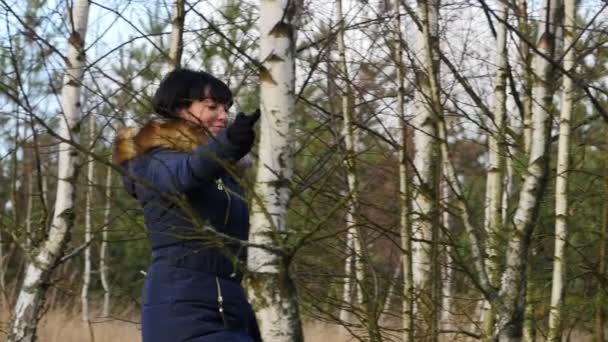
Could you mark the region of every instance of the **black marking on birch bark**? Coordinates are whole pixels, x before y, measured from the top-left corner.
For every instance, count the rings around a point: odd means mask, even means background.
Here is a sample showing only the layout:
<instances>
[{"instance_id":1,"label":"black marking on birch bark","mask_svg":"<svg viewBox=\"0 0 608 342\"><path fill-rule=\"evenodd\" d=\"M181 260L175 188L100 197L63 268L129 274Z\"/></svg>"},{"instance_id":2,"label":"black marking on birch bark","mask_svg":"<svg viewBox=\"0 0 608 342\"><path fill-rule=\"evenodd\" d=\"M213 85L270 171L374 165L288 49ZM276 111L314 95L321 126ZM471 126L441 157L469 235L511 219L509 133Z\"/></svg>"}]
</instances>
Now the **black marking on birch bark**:
<instances>
[{"instance_id":1,"label":"black marking on birch bark","mask_svg":"<svg viewBox=\"0 0 608 342\"><path fill-rule=\"evenodd\" d=\"M262 66L263 67L260 67L259 75L261 83L262 82L269 82L273 84L273 85L277 85L277 84L274 80L269 70L266 68Z\"/></svg>"},{"instance_id":2,"label":"black marking on birch bark","mask_svg":"<svg viewBox=\"0 0 608 342\"><path fill-rule=\"evenodd\" d=\"M281 21L279 21L269 32L268 34L273 37L278 38L288 37L292 37L293 31L293 27L291 24Z\"/></svg>"},{"instance_id":3,"label":"black marking on birch bark","mask_svg":"<svg viewBox=\"0 0 608 342\"><path fill-rule=\"evenodd\" d=\"M276 54L272 53L267 57L266 61L271 62L285 62L285 59Z\"/></svg>"},{"instance_id":4,"label":"black marking on birch bark","mask_svg":"<svg viewBox=\"0 0 608 342\"><path fill-rule=\"evenodd\" d=\"M75 80L72 78L70 78L66 84L66 86L78 87L79 85L79 83Z\"/></svg>"}]
</instances>

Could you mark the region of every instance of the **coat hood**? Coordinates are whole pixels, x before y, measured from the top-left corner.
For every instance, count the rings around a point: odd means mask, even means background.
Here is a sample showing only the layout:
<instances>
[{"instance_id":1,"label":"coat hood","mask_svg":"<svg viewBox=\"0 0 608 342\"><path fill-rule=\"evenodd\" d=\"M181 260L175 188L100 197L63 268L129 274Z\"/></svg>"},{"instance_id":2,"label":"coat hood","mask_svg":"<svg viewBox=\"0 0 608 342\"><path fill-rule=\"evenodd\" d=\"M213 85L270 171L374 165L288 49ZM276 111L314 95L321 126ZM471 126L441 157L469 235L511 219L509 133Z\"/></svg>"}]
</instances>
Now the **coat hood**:
<instances>
[{"instance_id":1,"label":"coat hood","mask_svg":"<svg viewBox=\"0 0 608 342\"><path fill-rule=\"evenodd\" d=\"M113 161L117 164L122 164L128 161L144 154L151 149L160 147L183 152L189 152L208 141L208 136L205 129L182 120L151 120L140 128L130 127L126 127L119 130L114 141Z\"/></svg>"}]
</instances>

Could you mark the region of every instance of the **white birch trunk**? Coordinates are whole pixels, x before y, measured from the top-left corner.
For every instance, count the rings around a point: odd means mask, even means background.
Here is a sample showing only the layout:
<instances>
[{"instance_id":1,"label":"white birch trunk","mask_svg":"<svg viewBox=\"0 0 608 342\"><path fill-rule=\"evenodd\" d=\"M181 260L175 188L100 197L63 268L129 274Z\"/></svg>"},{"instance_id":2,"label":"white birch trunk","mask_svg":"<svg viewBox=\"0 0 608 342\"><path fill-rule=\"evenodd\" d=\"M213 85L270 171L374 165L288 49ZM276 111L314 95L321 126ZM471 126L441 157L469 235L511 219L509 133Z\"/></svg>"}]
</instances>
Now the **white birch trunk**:
<instances>
[{"instance_id":1,"label":"white birch trunk","mask_svg":"<svg viewBox=\"0 0 608 342\"><path fill-rule=\"evenodd\" d=\"M496 238L502 229L502 208L504 176L505 142L506 93L507 79L507 64L508 60L507 37L508 3L504 0L499 2L498 14L500 19L496 21L497 35L497 46L496 61L497 69L495 78L494 101L494 118L490 123L488 141L489 161L486 186L486 215L485 219L486 241L486 247L488 258L487 266L489 271L491 284L496 287L498 279L498 261L497 242ZM486 300L483 309L484 335L489 338L492 334L492 330L494 322L494 314L490 302Z\"/></svg>"},{"instance_id":2,"label":"white birch trunk","mask_svg":"<svg viewBox=\"0 0 608 342\"><path fill-rule=\"evenodd\" d=\"M534 101L532 115L532 134L528 166L524 179L517 208L513 220L513 233L508 243L506 255L506 267L503 274L499 293L501 301L501 305L497 312L498 318L494 332L494 338L503 341L520 341L522 334L523 312L525 304L526 286L526 268L530 241L540 200L544 192L548 170L548 150L550 134L550 124L552 101L552 94L550 90L552 75L552 69L550 64L546 59L535 55L534 66L534 72L535 76L533 94ZM545 19L539 28L537 49L549 58L553 58L554 39L553 28L554 13L557 7L554 0L546 0L543 12Z\"/></svg>"},{"instance_id":3,"label":"white birch trunk","mask_svg":"<svg viewBox=\"0 0 608 342\"><path fill-rule=\"evenodd\" d=\"M169 58L169 70L180 69L183 50L183 36L185 16L185 0L173 0L172 8L171 27Z\"/></svg>"},{"instance_id":4,"label":"white birch trunk","mask_svg":"<svg viewBox=\"0 0 608 342\"><path fill-rule=\"evenodd\" d=\"M346 248L345 253L346 257L345 262L343 294L343 306L340 311L339 316L340 321L342 324L346 324L350 323L351 319L351 309L350 305L352 304L352 287L353 279L352 281L353 269L353 261L355 253L354 250L354 238L352 232L349 230L347 230L346 241Z\"/></svg>"},{"instance_id":5,"label":"white birch trunk","mask_svg":"<svg viewBox=\"0 0 608 342\"><path fill-rule=\"evenodd\" d=\"M345 262L345 275L343 293L344 306L340 311L340 321L344 323L349 323L351 319L351 315L353 303L353 289L355 292L356 304L362 304L362 293L360 285L363 280L361 260L361 245L358 238L357 229L354 225L347 229L346 244L346 248L345 252L347 256ZM354 220L350 207L346 214L346 219L347 225ZM342 192L342 196L348 196L347 192ZM355 277L353 281L353 273Z\"/></svg>"},{"instance_id":6,"label":"white birch trunk","mask_svg":"<svg viewBox=\"0 0 608 342\"><path fill-rule=\"evenodd\" d=\"M407 125L405 113L405 88L404 81L405 77L403 51L401 21L400 0L394 0L394 21L395 45L393 48L397 74L397 80L399 87L397 102L397 106L399 122L400 144L398 152L399 160L399 199L400 237L402 252L401 263L403 278L402 323L403 334L401 339L405 342L409 342L414 341L413 301L414 303L413 292L414 288L412 274L412 230L410 219L409 201L411 200L409 187L410 183L408 171L408 148Z\"/></svg>"},{"instance_id":7,"label":"white birch trunk","mask_svg":"<svg viewBox=\"0 0 608 342\"><path fill-rule=\"evenodd\" d=\"M570 123L572 112L574 91L573 82L570 77L564 76L563 81L562 97L560 121L560 129L558 145L556 191L556 203L555 244L552 283L551 302L549 317L549 341L561 341L561 313L564 291L564 282L566 273L565 252L568 230L568 189L570 133ZM564 59L564 70L574 72L575 57L573 45L575 41L574 29L576 14L576 0L565 0L564 17L564 45L567 50Z\"/></svg>"},{"instance_id":8,"label":"white birch trunk","mask_svg":"<svg viewBox=\"0 0 608 342\"><path fill-rule=\"evenodd\" d=\"M57 261L63 252L67 234L73 225L74 217L74 200L77 169L76 151L67 142L60 142L58 157L58 177L57 194L53 219L47 240L42 243L40 249L35 252L26 267L23 283L19 292L12 314L12 320L8 340L10 342L28 342L36 340L36 330L46 289L45 284L49 279ZM62 105L64 116L60 122L58 133L62 139L71 140L77 140L77 133L75 129L80 118L80 84L82 77L85 60L84 51L84 43L86 32L89 8L89 0L76 0L73 5L72 12L73 25L68 25L73 29L68 40L67 63L62 90Z\"/></svg>"},{"instance_id":9,"label":"white birch trunk","mask_svg":"<svg viewBox=\"0 0 608 342\"><path fill-rule=\"evenodd\" d=\"M83 282L81 293L82 315L82 322L88 322L90 318L89 313L89 302L88 297L91 275L91 247L90 245L92 236L91 231L92 198L93 194L94 168L93 158L89 155L87 158L87 172L86 183L87 185L85 203L85 211L84 244L86 245L84 249ZM94 153L94 146L93 141L95 138L95 117L92 112L90 114L89 131L90 153Z\"/></svg>"},{"instance_id":10,"label":"white birch trunk","mask_svg":"<svg viewBox=\"0 0 608 342\"><path fill-rule=\"evenodd\" d=\"M414 144L415 148L414 157L414 172L412 202L412 231L414 240L412 244L412 263L414 287L417 299L414 308L415 314L425 326L424 331L427 336L437 336L437 313L439 305L435 283L438 275L436 261L432 258L437 255L436 244L439 223L437 199L438 193L438 181L440 158L437 139L437 124L440 113L438 95L433 92L436 87L435 64L431 55L433 41L437 34L437 3L433 0L418 0L418 15L423 27L417 31L416 40L416 49L421 57L418 61L417 78L417 88L415 93Z\"/></svg>"},{"instance_id":11,"label":"white birch trunk","mask_svg":"<svg viewBox=\"0 0 608 342\"><path fill-rule=\"evenodd\" d=\"M109 268L107 258L108 240L110 221L110 216L112 200L111 201L112 191L112 168L108 166L107 170L105 188L105 197L106 201L104 211L104 218L102 236L99 253L99 270L101 283L104 291L103 309L102 313L103 317L108 317L110 308L110 287L108 277Z\"/></svg>"},{"instance_id":12,"label":"white birch trunk","mask_svg":"<svg viewBox=\"0 0 608 342\"><path fill-rule=\"evenodd\" d=\"M336 15L339 26L337 37L338 52L339 58L338 63L339 77L341 81L343 92L341 97L343 124L342 134L344 138L345 146L345 163L347 175L348 196L347 207L346 224L349 236L353 239L353 248L350 253L353 253L355 277L356 280L355 297L359 306L363 303L363 293L361 286L364 279L363 267L361 257L361 246L362 244L357 221L359 201L359 183L356 172L357 144L357 133L354 127L351 100L350 81L346 58L344 36L344 21L342 7L342 0L336 0Z\"/></svg>"},{"instance_id":13,"label":"white birch trunk","mask_svg":"<svg viewBox=\"0 0 608 342\"><path fill-rule=\"evenodd\" d=\"M391 307L392 297L394 296L395 290L396 285L403 271L402 264L400 263L396 268L394 271L392 276L389 281L389 284L384 301L382 312L383 313L387 313L390 311Z\"/></svg>"},{"instance_id":14,"label":"white birch trunk","mask_svg":"<svg viewBox=\"0 0 608 342\"><path fill-rule=\"evenodd\" d=\"M448 238L441 239L446 242L443 252L441 275L442 292L441 307L441 315L440 317L442 330L450 331L453 330L453 319L452 315L453 309L453 300L454 296L453 289L453 263L451 255L452 251L452 247ZM449 182L445 181L442 181L441 185L441 197L443 202L442 219L442 227L443 235L452 235L452 229L450 213L446 208L450 208L450 189ZM454 334L449 334L445 337L449 339L454 339ZM446 174L445 170L442 174Z\"/></svg>"},{"instance_id":15,"label":"white birch trunk","mask_svg":"<svg viewBox=\"0 0 608 342\"><path fill-rule=\"evenodd\" d=\"M522 87L523 123L523 138L524 142L523 151L525 155L529 154L532 135L532 126L531 122L532 112L532 70L530 60L530 47L528 43L522 40L521 39L518 46L520 59L522 63L523 73L524 74ZM517 29L525 38L531 33L530 24L528 16L528 11L527 0L516 0L515 15L518 25Z\"/></svg>"},{"instance_id":16,"label":"white birch trunk","mask_svg":"<svg viewBox=\"0 0 608 342\"><path fill-rule=\"evenodd\" d=\"M514 184L513 181L514 174L513 173L513 160L512 156L516 153L513 149L507 146L508 156L506 159L505 168L504 189L502 203L502 219L503 225L507 220L508 213L509 207L509 202L512 197Z\"/></svg>"},{"instance_id":17,"label":"white birch trunk","mask_svg":"<svg viewBox=\"0 0 608 342\"><path fill-rule=\"evenodd\" d=\"M31 246L32 240L32 220L33 198L33 176L31 170L27 175L28 183L26 210L25 225L26 223L26 238L25 243L27 250Z\"/></svg>"},{"instance_id":18,"label":"white birch trunk","mask_svg":"<svg viewBox=\"0 0 608 342\"><path fill-rule=\"evenodd\" d=\"M293 147L295 132L295 118L293 114L295 102L294 95L295 68L294 57L295 36L294 15L297 7L295 2L286 0L263 0L260 4L260 52L262 67L260 71L261 105L262 112L260 133L258 170L255 186L255 196L252 207L250 238L252 242L276 247L272 235L287 233L286 220L286 206L290 196L290 184L293 174ZM289 276L289 266L286 260L268 250L259 248L249 248L248 267L251 275L250 298L255 309L263 341L302 341L303 337L295 288Z\"/></svg>"}]
</instances>

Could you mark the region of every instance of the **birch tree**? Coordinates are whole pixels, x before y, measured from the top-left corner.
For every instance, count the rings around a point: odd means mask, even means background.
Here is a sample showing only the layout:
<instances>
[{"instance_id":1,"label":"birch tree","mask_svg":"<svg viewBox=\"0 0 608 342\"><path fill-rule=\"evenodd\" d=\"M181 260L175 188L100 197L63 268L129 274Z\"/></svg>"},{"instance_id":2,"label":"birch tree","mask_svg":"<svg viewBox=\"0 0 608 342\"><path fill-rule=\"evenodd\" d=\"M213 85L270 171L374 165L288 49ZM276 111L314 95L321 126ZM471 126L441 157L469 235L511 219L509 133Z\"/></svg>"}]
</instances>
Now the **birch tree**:
<instances>
[{"instance_id":1,"label":"birch tree","mask_svg":"<svg viewBox=\"0 0 608 342\"><path fill-rule=\"evenodd\" d=\"M559 0L546 0L543 7L543 20L539 26L537 49L542 55L534 55L534 77L532 121L532 135L527 169L525 174L518 204L513 220L512 234L507 247L506 256L506 264L499 292L501 303L498 313L498 317L494 331L494 338L503 341L517 341L521 338L523 311L525 306L526 284L526 268L530 242L540 204L540 199L545 191L549 157L548 149L550 142L550 128L552 105L552 94L551 87L553 76L553 71L550 60L553 58L555 21L557 11L559 7Z\"/></svg>"},{"instance_id":2,"label":"birch tree","mask_svg":"<svg viewBox=\"0 0 608 342\"><path fill-rule=\"evenodd\" d=\"M183 49L183 37L185 17L185 0L173 0L171 22L171 29L169 57L168 65L171 70L180 68Z\"/></svg>"},{"instance_id":3,"label":"birch tree","mask_svg":"<svg viewBox=\"0 0 608 342\"><path fill-rule=\"evenodd\" d=\"M401 262L403 277L402 323L403 333L402 338L404 342L414 341L413 296L412 261L412 244L411 237L412 235L410 217L410 182L408 170L408 148L407 125L405 113L405 72L404 67L401 19L401 6L399 0L394 0L393 5L394 17L393 24L394 37L393 56L396 68L398 86L397 105L400 139L400 143L398 151L399 165L398 173L399 181L399 228L401 247L402 251Z\"/></svg>"},{"instance_id":4,"label":"birch tree","mask_svg":"<svg viewBox=\"0 0 608 342\"><path fill-rule=\"evenodd\" d=\"M298 8L298 2L285 0L262 0L260 6L259 28L260 32L260 53L262 64L260 72L260 83L261 116L258 169L254 189L255 196L252 206L250 236L250 241L275 247L288 231L286 225L286 206L290 196L290 185L293 175L293 145L295 133L294 100L295 65L294 60L295 34L296 28L294 24L295 15ZM251 273L251 284L250 295L252 303L257 309L256 313L262 337L265 341L302 341L303 337L295 289L289 274L289 260L267 249L257 248L249 248L248 267Z\"/></svg>"},{"instance_id":5,"label":"birch tree","mask_svg":"<svg viewBox=\"0 0 608 342\"><path fill-rule=\"evenodd\" d=\"M492 286L497 286L499 267L497 244L496 238L502 229L503 194L505 154L505 128L507 71L508 65L507 36L508 4L505 0L499 2L496 36L497 41L496 62L497 71L495 76L494 97L494 116L489 125L488 144L488 169L486 181L485 219L486 241L490 279ZM490 303L486 300L484 304L484 336L491 336L494 318Z\"/></svg>"},{"instance_id":6,"label":"birch tree","mask_svg":"<svg viewBox=\"0 0 608 342\"><path fill-rule=\"evenodd\" d=\"M111 291L108 277L108 273L110 268L108 265L108 244L111 208L112 204L112 168L107 166L105 188L105 199L104 216L99 254L99 269L100 279L104 293L103 307L102 312L102 317L108 317L110 310L110 297ZM110 156L109 160L111 160Z\"/></svg>"},{"instance_id":7,"label":"birch tree","mask_svg":"<svg viewBox=\"0 0 608 342\"><path fill-rule=\"evenodd\" d=\"M420 0L417 4L419 21L421 25L416 32L416 49L419 57L415 71L418 87L415 93L414 144L414 161L415 175L413 179L412 208L412 229L414 241L412 245L412 262L414 287L417 298L415 307L416 315L428 323L428 332L432 339L437 339L437 327L438 321L437 314L439 305L436 284L438 269L436 262L439 218L438 203L438 180L440 155L438 150L437 133L437 122L440 115L438 93L433 93L437 88L437 64L432 55L432 45L437 43L437 26L438 4L435 0Z\"/></svg>"},{"instance_id":8,"label":"birch tree","mask_svg":"<svg viewBox=\"0 0 608 342\"><path fill-rule=\"evenodd\" d=\"M89 291L91 276L91 250L92 234L91 230L92 224L92 206L93 188L92 184L94 180L95 169L92 157L90 153L87 157L87 164L85 208L85 213L84 242L85 246L84 251L83 280L83 284L81 292L82 316L82 322L89 322ZM95 116L90 112L89 121L89 134L90 152L94 154L95 126Z\"/></svg>"},{"instance_id":9,"label":"birch tree","mask_svg":"<svg viewBox=\"0 0 608 342\"><path fill-rule=\"evenodd\" d=\"M341 101L341 109L343 121L342 135L344 139L345 151L345 164L347 176L347 192L344 194L348 197L346 218L347 236L347 246L353 246L347 250L348 255L346 261L348 269L346 276L344 290L344 298L347 304L351 302L350 297L353 266L354 268L355 282L353 287L355 292L356 304L361 305L364 301L361 286L364 280L364 274L361 256L361 237L358 224L359 190L359 183L356 164L357 152L357 132L354 127L352 98L345 44L344 20L341 0L336 0L336 17L338 24L337 40L338 58L337 62L342 92ZM342 309L340 315L341 320L347 316L347 309Z\"/></svg>"},{"instance_id":10,"label":"birch tree","mask_svg":"<svg viewBox=\"0 0 608 342\"><path fill-rule=\"evenodd\" d=\"M70 18L71 22L68 42L66 67L61 94L63 116L60 121L59 136L62 140L59 145L58 160L58 179L54 214L47 240L42 243L40 247L32 252L24 274L24 279L13 310L8 342L27 342L36 340L36 331L47 283L62 254L66 239L73 225L74 217L74 201L77 166L76 152L68 141L77 139L78 125L80 118L80 84L82 77L85 60L84 47L89 10L89 2L85 0L76 0L70 10Z\"/></svg>"},{"instance_id":11,"label":"birch tree","mask_svg":"<svg viewBox=\"0 0 608 342\"><path fill-rule=\"evenodd\" d=\"M561 322L565 275L566 275L565 250L568 234L568 187L570 135L570 122L572 115L574 89L572 79L567 76L563 77L559 135L557 157L557 170L555 208L555 244L552 281L551 302L549 317L549 341L561 341ZM574 50L575 38L574 30L576 15L576 2L572 0L565 0L564 9L564 46L566 50L563 66L564 70L573 73L575 60Z\"/></svg>"}]
</instances>

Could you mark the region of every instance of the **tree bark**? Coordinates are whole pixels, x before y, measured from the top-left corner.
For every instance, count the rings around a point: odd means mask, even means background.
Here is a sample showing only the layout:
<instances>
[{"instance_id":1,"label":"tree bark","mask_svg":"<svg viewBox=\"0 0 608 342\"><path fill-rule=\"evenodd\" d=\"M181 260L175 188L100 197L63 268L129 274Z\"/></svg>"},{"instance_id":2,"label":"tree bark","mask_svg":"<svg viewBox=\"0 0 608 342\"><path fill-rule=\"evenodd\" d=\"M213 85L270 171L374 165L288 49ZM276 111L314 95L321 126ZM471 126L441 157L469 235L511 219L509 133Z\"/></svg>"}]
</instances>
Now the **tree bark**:
<instances>
[{"instance_id":1,"label":"tree bark","mask_svg":"<svg viewBox=\"0 0 608 342\"><path fill-rule=\"evenodd\" d=\"M408 168L408 148L407 125L405 113L405 70L404 65L401 20L400 0L394 0L393 6L394 14L394 27L395 43L392 49L396 67L398 86L399 84L397 103L398 118L399 122L400 143L398 151L399 163L399 226L402 254L401 263L403 278L402 323L403 332L402 337L403 342L409 342L414 341L414 332L413 305L414 301L413 292L414 287L412 275L412 229L410 219L410 207L411 197L410 182Z\"/></svg>"},{"instance_id":2,"label":"tree bark","mask_svg":"<svg viewBox=\"0 0 608 342\"><path fill-rule=\"evenodd\" d=\"M40 311L51 274L63 252L63 248L66 242L74 221L74 202L77 167L76 150L68 143L60 141L58 156L58 181L54 214L48 237L41 245L38 250L33 251L31 261L27 264L23 282L13 310L8 342L30 342L36 340L37 323L40 317ZM77 139L80 116L80 85L85 61L84 46L89 10L89 0L76 0L71 11L72 27L68 41L67 63L62 90L62 106L64 114L60 122L58 134L61 138L66 140Z\"/></svg>"},{"instance_id":3,"label":"tree bark","mask_svg":"<svg viewBox=\"0 0 608 342\"><path fill-rule=\"evenodd\" d=\"M92 184L94 180L94 161L90 154L87 158L87 173L86 182L87 186L86 190L85 207L85 213L84 242L85 246L84 250L83 283L81 293L82 315L82 322L88 322L90 318L89 313L89 291L91 275L91 240L92 236L91 231L92 221L91 223L93 187ZM93 113L90 113L89 122L89 141L90 153L94 153L95 125L95 117Z\"/></svg>"},{"instance_id":4,"label":"tree bark","mask_svg":"<svg viewBox=\"0 0 608 342\"><path fill-rule=\"evenodd\" d=\"M112 168L108 166L107 170L105 188L105 199L106 201L104 211L104 218L102 236L99 253L99 270L101 283L104 291L103 309L102 313L103 317L108 317L110 308L110 297L111 291L108 279L108 273L110 269L107 255L108 253L108 243L110 220L110 216L112 200Z\"/></svg>"},{"instance_id":5,"label":"tree bark","mask_svg":"<svg viewBox=\"0 0 608 342\"><path fill-rule=\"evenodd\" d=\"M181 62L183 51L183 36L185 17L185 0L173 0L172 8L171 27L169 58L169 62L168 60L170 70L181 68Z\"/></svg>"},{"instance_id":6,"label":"tree bark","mask_svg":"<svg viewBox=\"0 0 608 342\"><path fill-rule=\"evenodd\" d=\"M293 23L297 2L285 0L262 0L260 6L260 51L262 66L260 71L261 107L262 114L261 121L259 151L259 159L251 217L250 240L255 243L276 247L281 237L288 232L286 224L286 207L290 197L290 186L293 174L293 147L295 134L294 97L295 65L294 60L295 32L296 28ZM303 336L295 287L289 275L289 259L263 248L249 248L248 265L250 272L250 297L256 313L262 337L266 341L303 341Z\"/></svg>"},{"instance_id":7,"label":"tree bark","mask_svg":"<svg viewBox=\"0 0 608 342\"><path fill-rule=\"evenodd\" d=\"M549 317L549 341L561 341L561 321L564 290L564 284L566 272L565 251L567 243L568 229L568 191L570 134L571 130L570 125L572 114L574 91L573 81L570 77L564 76L563 81L559 139L558 144L556 191L556 200L555 244L552 283L551 302ZM574 72L575 57L574 52L575 35L574 30L576 15L576 0L565 0L564 13L564 46L566 50L563 67L566 71Z\"/></svg>"},{"instance_id":8,"label":"tree bark","mask_svg":"<svg viewBox=\"0 0 608 342\"><path fill-rule=\"evenodd\" d=\"M541 199L544 194L548 170L550 135L550 126L552 111L552 98L551 83L553 79L553 70L549 61L537 54L534 63L534 83L533 96L534 100L532 115L532 134L528 164L522 187L518 204L513 220L512 235L507 246L505 271L502 276L502 281L499 294L501 307L497 310L498 317L494 333L494 339L501 341L519 341L522 336L522 328L524 315L527 277L526 267L531 238ZM546 0L543 11L545 19L543 25L539 27L537 49L548 58L553 58L554 44L554 20L557 8L556 0Z\"/></svg>"},{"instance_id":9,"label":"tree bark","mask_svg":"<svg viewBox=\"0 0 608 342\"><path fill-rule=\"evenodd\" d=\"M500 0L498 12L499 19L496 24L497 32L496 70L494 96L494 117L489 126L488 144L489 158L486 187L486 214L485 218L486 244L488 259L487 265L490 276L491 286L497 286L499 267L497 244L497 236L503 228L502 213L503 188L504 182L505 138L506 94L508 61L507 36L508 4L506 0ZM490 302L485 300L483 313L484 337L487 341L491 338L495 314Z\"/></svg>"},{"instance_id":10,"label":"tree bark","mask_svg":"<svg viewBox=\"0 0 608 342\"><path fill-rule=\"evenodd\" d=\"M363 243L358 223L359 209L359 180L357 174L356 158L358 153L357 148L357 133L353 120L353 107L349 73L347 63L345 43L344 20L342 8L342 0L336 0L336 19L338 23L337 42L338 58L337 62L340 87L343 91L341 97L341 109L343 121L342 134L344 138L345 154L344 162L346 167L347 189L347 197L348 195L346 220L347 234L353 247L349 252L353 262L355 278L355 291L356 305L364 305L366 312L371 341L379 338L379 330L374 322L376 322L374 313L370 309L370 303L364 297L362 286L365 277L362 261L361 247Z\"/></svg>"},{"instance_id":11,"label":"tree bark","mask_svg":"<svg viewBox=\"0 0 608 342\"><path fill-rule=\"evenodd\" d=\"M419 318L419 322L425 322L424 327L416 327L421 332L414 335L416 339L436 340L438 336L438 313L439 303L436 283L438 276L437 260L432 259L437 255L437 244L439 219L438 202L438 177L440 170L440 156L438 148L437 135L438 118L441 114L439 109L440 103L438 98L436 77L437 65L432 55L432 45L437 43L437 2L433 0L418 0L418 15L422 26L417 32L416 45L422 56L418 61L416 80L418 85L415 94L416 115L414 119L414 163L415 173L412 200L412 230L413 234L412 253L412 261L414 288L417 297L415 305L415 316Z\"/></svg>"},{"instance_id":12,"label":"tree bark","mask_svg":"<svg viewBox=\"0 0 608 342\"><path fill-rule=\"evenodd\" d=\"M522 63L523 75L522 94L522 107L523 139L524 144L523 149L524 154L528 155L530 151L530 147L532 136L532 125L531 121L532 115L532 106L533 102L532 95L532 77L533 73L531 64L532 56L530 47L527 42L521 40L518 46L520 58ZM531 38L530 35L532 31L528 16L528 11L527 0L516 0L515 12L515 16L517 20L517 29L524 37Z\"/></svg>"}]
</instances>

